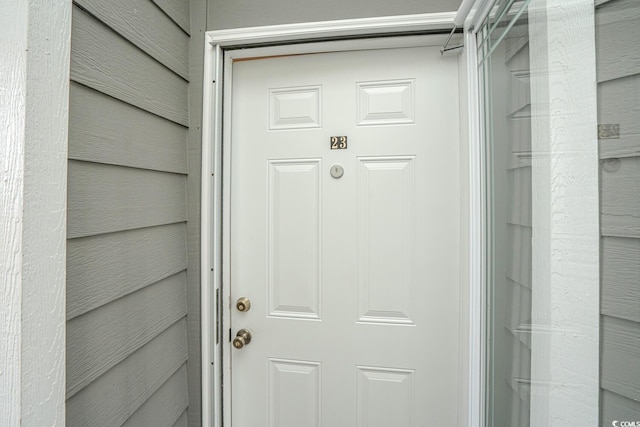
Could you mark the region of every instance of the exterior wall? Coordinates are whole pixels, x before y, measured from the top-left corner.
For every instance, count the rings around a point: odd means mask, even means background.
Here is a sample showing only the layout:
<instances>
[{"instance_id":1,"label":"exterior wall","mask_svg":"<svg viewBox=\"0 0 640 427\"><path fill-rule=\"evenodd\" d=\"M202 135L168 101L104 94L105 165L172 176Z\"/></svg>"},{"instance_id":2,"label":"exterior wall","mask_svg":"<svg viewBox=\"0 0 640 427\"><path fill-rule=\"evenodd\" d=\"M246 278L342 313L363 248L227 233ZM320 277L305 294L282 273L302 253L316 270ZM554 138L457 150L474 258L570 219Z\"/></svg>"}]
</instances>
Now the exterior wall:
<instances>
[{"instance_id":1,"label":"exterior wall","mask_svg":"<svg viewBox=\"0 0 640 427\"><path fill-rule=\"evenodd\" d=\"M394 1L380 0L325 0L321 1L313 0L264 0L260 1L248 0L208 0L208 30L214 30L269 25L372 17L456 11L460 5L461 0L398 0Z\"/></svg>"},{"instance_id":2,"label":"exterior wall","mask_svg":"<svg viewBox=\"0 0 640 427\"><path fill-rule=\"evenodd\" d=\"M640 4L635 0L609 0L596 9L596 31L598 98L598 123L603 124L619 124L619 137L609 139L605 133L600 134L600 155L601 269L601 426L610 426L613 420L640 420L640 190L640 119L640 50L637 45L640 38Z\"/></svg>"},{"instance_id":3,"label":"exterior wall","mask_svg":"<svg viewBox=\"0 0 640 427\"><path fill-rule=\"evenodd\" d=\"M66 421L68 426L139 425L186 425L187 419L195 425L199 424L199 334L197 310L188 311L199 304L198 256L199 192L192 189L194 180L199 180L199 115L196 99L190 99L201 87L197 64L193 62L190 7L204 2L184 0L76 0L73 4L69 114L67 261Z\"/></svg>"}]
</instances>

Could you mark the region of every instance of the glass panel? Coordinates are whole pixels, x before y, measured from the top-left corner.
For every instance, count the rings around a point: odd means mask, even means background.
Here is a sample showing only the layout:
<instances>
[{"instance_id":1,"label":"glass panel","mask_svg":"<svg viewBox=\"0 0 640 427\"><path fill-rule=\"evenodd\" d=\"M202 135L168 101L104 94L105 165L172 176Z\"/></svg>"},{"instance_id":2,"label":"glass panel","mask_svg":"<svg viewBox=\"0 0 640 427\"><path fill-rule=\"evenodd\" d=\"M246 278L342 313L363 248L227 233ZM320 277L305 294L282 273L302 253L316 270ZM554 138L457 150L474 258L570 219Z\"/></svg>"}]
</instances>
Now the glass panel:
<instances>
[{"instance_id":1,"label":"glass panel","mask_svg":"<svg viewBox=\"0 0 640 427\"><path fill-rule=\"evenodd\" d=\"M600 363L601 367L600 414L601 426L623 425L625 421L640 421L640 39L640 2L636 0L611 0L595 2L600 4L595 11L595 27L598 103L598 134L600 166L601 270L601 332Z\"/></svg>"},{"instance_id":2,"label":"glass panel","mask_svg":"<svg viewBox=\"0 0 640 427\"><path fill-rule=\"evenodd\" d=\"M568 3L533 0L512 2L499 0L478 35L478 59L482 81L487 194L486 385L486 425L495 427L589 425L609 426L616 420L640 421L640 196L640 3L636 0L601 0L595 14L597 57L593 34L594 2L579 0ZM598 176L596 142L599 137L600 182ZM597 64L598 97L593 86Z\"/></svg>"},{"instance_id":3,"label":"glass panel","mask_svg":"<svg viewBox=\"0 0 640 427\"><path fill-rule=\"evenodd\" d=\"M529 426L530 412L531 350L531 193L531 103L529 77L530 73L527 15L517 15L526 5L510 2L494 9L503 19L489 19L490 35L483 46L486 56L483 64L485 111L485 136L487 143L487 158L489 213L488 234L491 238L487 252L490 256L488 300L488 328L487 333L489 354L487 390L489 405L487 409L487 424L491 426Z\"/></svg>"}]
</instances>

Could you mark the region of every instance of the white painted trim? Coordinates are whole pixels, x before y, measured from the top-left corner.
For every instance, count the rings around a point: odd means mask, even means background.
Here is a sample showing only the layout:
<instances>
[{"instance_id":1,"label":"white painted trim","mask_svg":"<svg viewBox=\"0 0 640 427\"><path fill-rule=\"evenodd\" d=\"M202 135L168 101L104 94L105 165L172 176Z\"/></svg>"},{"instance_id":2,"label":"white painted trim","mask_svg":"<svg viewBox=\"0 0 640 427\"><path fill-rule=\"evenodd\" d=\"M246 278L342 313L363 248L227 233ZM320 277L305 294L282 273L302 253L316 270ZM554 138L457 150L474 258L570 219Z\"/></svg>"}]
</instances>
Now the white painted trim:
<instances>
[{"instance_id":1,"label":"white painted trim","mask_svg":"<svg viewBox=\"0 0 640 427\"><path fill-rule=\"evenodd\" d=\"M65 345L66 213L68 114L71 14L71 1L51 2L4 2L0 4L0 146L0 270L2 274L0 289L0 415L1 425L65 425Z\"/></svg>"},{"instance_id":2,"label":"white painted trim","mask_svg":"<svg viewBox=\"0 0 640 427\"><path fill-rule=\"evenodd\" d=\"M469 274L468 278L470 290L469 311L469 344L470 353L468 363L469 378L468 417L466 425L470 427L479 427L484 425L485 356L484 335L486 320L484 296L486 287L486 261L485 232L486 214L485 179L486 175L481 133L481 111L479 95L479 84L477 60L477 47L476 34L471 31L465 31L465 40L466 70L468 101L467 106L469 153L469 207L470 213L469 236Z\"/></svg>"},{"instance_id":3,"label":"white painted trim","mask_svg":"<svg viewBox=\"0 0 640 427\"><path fill-rule=\"evenodd\" d=\"M319 52L334 52L354 50L383 49L425 46L441 46L447 37L447 34L434 34L425 39L425 35L419 36L409 36L385 38L369 38L320 42L270 46L247 49L225 50L225 56L233 60L253 57L301 54L309 54Z\"/></svg>"},{"instance_id":4,"label":"white painted trim","mask_svg":"<svg viewBox=\"0 0 640 427\"><path fill-rule=\"evenodd\" d=\"M408 32L450 29L455 13L436 14L323 22L207 32L205 46L203 145L202 218L202 327L203 351L202 355L203 385L203 426L230 425L230 405L228 396L224 400L225 421L218 417L223 392L221 374L230 372L230 360L224 354L220 360L218 353L226 346L211 346L211 337L204 337L216 328L216 322L229 325L229 310L216 311L211 297L218 288L224 297L221 307L229 307L228 270L227 265L228 257L223 248L228 248L229 236L224 230L213 225L221 220L226 202L214 207L214 200L219 203L229 189L228 171L224 171L226 179L220 176L221 164L220 154L227 156L229 150L221 150L230 140L229 132L221 132L230 122L230 110L231 94L230 87L233 59L248 57L347 50L373 49L422 45L441 45L447 35L434 35L426 37L409 36L386 38L366 38L367 36L387 34L398 35ZM259 45L278 42L284 45L242 50L228 50L223 53L222 47ZM221 342L227 343L227 326L222 330ZM325 41L336 37L354 37L349 40ZM317 43L295 44L302 41L316 41ZM229 387L224 387L224 395L230 394ZM221 80L222 66L224 56L224 76ZM223 109L221 102L223 95L226 101ZM226 188L221 189L221 177ZM219 408L214 413L212 406ZM469 413L465 408L461 413ZM221 275L223 283L218 282Z\"/></svg>"},{"instance_id":5,"label":"white painted trim","mask_svg":"<svg viewBox=\"0 0 640 427\"><path fill-rule=\"evenodd\" d=\"M233 78L232 68L233 58L229 55L224 55L224 62L223 87L224 92L225 106L222 119L226 130L222 136L223 157L222 161L224 165L231 165L231 130L232 91ZM223 281L222 286L226 301L222 315L222 325L231 325L231 311L231 262L230 257L231 227L225 223L222 234ZM223 218L230 218L231 208L230 198L231 194L231 174L230 167L225 167L223 171L223 197L221 209ZM231 378L231 345L229 341L231 333L227 326L224 327L229 335L221 348L222 354L222 365L223 377ZM224 415L223 425L232 427L231 418L231 387L225 387L221 396Z\"/></svg>"},{"instance_id":6,"label":"white painted trim","mask_svg":"<svg viewBox=\"0 0 640 427\"><path fill-rule=\"evenodd\" d=\"M212 144L215 127L215 123L208 123L215 117L214 113L215 106L213 93L216 87L214 82L214 55L207 43L205 41L204 56L203 87L203 118L201 155L202 159L201 170L202 177L201 188L201 246L200 250L201 264L201 288L200 292L201 310L201 415L203 425L212 425L212 419L215 405L214 396L215 369L213 365L215 352L212 345L214 341L211 331L215 331L215 317L212 312L215 308L215 301L212 301L212 294L215 296L213 266L213 233L214 223L213 190L215 186L213 180L213 172L214 166L212 150L216 147Z\"/></svg>"},{"instance_id":7,"label":"white painted trim","mask_svg":"<svg viewBox=\"0 0 640 427\"><path fill-rule=\"evenodd\" d=\"M318 40L325 40L335 38L381 35L405 34L413 32L422 32L447 29L451 29L456 13L452 12L367 18L278 25L212 31L208 37L211 43L223 47L243 45L253 45L282 42L289 44L303 41Z\"/></svg>"},{"instance_id":8,"label":"white painted trim","mask_svg":"<svg viewBox=\"0 0 640 427\"><path fill-rule=\"evenodd\" d=\"M0 419L12 426L19 426L21 414L21 321L22 299L21 291L22 283L22 245L23 188L25 147L26 89L28 7L25 1L14 5L6 2L1 4L0 15L3 31L1 36L0 61L0 123L4 123L0 130L0 160L2 164L0 184L0 196L2 200L0 204L1 255L0 266L3 275L2 290L0 294L0 335L3 341L0 351Z\"/></svg>"},{"instance_id":9,"label":"white painted trim","mask_svg":"<svg viewBox=\"0 0 640 427\"><path fill-rule=\"evenodd\" d=\"M474 6L475 0L463 0L458 10L454 19L454 25L457 27L462 27L464 24L473 6Z\"/></svg>"},{"instance_id":10,"label":"white painted trim","mask_svg":"<svg viewBox=\"0 0 640 427\"><path fill-rule=\"evenodd\" d=\"M493 8L493 7L497 0L477 0L474 6L473 10L468 17L466 23L475 34L481 29L482 24L486 18Z\"/></svg>"},{"instance_id":11,"label":"white painted trim","mask_svg":"<svg viewBox=\"0 0 640 427\"><path fill-rule=\"evenodd\" d=\"M459 115L460 173L460 230L459 234L460 262L460 269L459 282L460 290L459 303L460 321L458 369L458 387L460 391L459 400L459 418L454 424L463 425L470 415L470 404L471 394L468 386L471 378L472 372L469 360L471 349L469 345L472 332L470 320L471 284L468 279L471 268L470 263L471 255L469 250L471 246L470 230L471 226L470 197L472 190L469 176L470 174L471 134L468 124L470 120L468 110L469 100L473 95L469 93L468 74L468 55L462 51L458 58Z\"/></svg>"},{"instance_id":12,"label":"white painted trim","mask_svg":"<svg viewBox=\"0 0 640 427\"><path fill-rule=\"evenodd\" d=\"M202 425L219 427L223 424L220 415L220 390L222 382L220 366L221 345L224 334L219 329L219 309L222 297L221 276L221 212L218 207L222 205L221 146L218 142L221 138L222 128L222 96L221 83L223 54L221 48L211 45L209 33L205 36L203 100L201 217L201 347L202 389Z\"/></svg>"}]
</instances>

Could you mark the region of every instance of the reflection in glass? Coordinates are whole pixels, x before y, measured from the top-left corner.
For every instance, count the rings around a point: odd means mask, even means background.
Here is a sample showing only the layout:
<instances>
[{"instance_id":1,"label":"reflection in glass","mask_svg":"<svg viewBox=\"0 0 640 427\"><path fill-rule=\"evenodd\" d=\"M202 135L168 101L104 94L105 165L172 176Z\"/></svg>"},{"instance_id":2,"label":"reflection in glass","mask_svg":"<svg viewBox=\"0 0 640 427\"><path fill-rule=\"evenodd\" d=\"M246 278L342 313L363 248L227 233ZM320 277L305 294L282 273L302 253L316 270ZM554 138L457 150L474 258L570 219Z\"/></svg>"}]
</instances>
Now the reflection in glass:
<instances>
[{"instance_id":1,"label":"reflection in glass","mask_svg":"<svg viewBox=\"0 0 640 427\"><path fill-rule=\"evenodd\" d=\"M596 1L595 26L598 103L598 138L600 165L601 276L600 405L601 426L611 426L614 420L640 421L640 29L640 2L635 0Z\"/></svg>"},{"instance_id":2,"label":"reflection in glass","mask_svg":"<svg viewBox=\"0 0 640 427\"><path fill-rule=\"evenodd\" d=\"M488 189L490 222L488 226L491 237L488 251L491 260L488 296L488 340L490 359L487 367L489 406L487 410L488 426L528 426L530 417L531 337L531 244L532 232L531 209L531 109L528 28L526 5L507 1L497 5L487 24L485 44L480 46L485 83L485 111L489 112L485 128L487 151Z\"/></svg>"},{"instance_id":3,"label":"reflection in glass","mask_svg":"<svg viewBox=\"0 0 640 427\"><path fill-rule=\"evenodd\" d=\"M614 420L640 421L640 2L636 0L599 0L595 9L579 9L563 16L595 31L595 63L582 69L577 65L593 54L593 37L581 37L568 31L562 35L563 25L550 25L558 10L568 3L547 2L546 26L534 28L537 2L498 0L478 35L478 54L482 87L487 185L487 240L488 270L486 297L486 425L500 427L556 425L579 425L566 421L540 422L553 419L553 411L562 412L562 405L573 406L567 413L589 412L588 425L611 425ZM577 175L578 190L563 198L554 199ZM550 97L572 92L567 103L548 98L541 103L540 89ZM579 341L588 351L562 354L562 349ZM583 271L573 269L579 264L583 249L586 260ZM571 87L573 80L585 82L580 90ZM596 175L596 143L599 154L599 179ZM540 66L540 58L548 59L549 70ZM590 228L579 228L581 221L594 223ZM566 402L557 404L557 395L565 396ZM569 149L558 148L558 139ZM565 313L579 313L575 320ZM597 76L597 99L593 93ZM547 50L554 46L564 52ZM593 369L581 370L586 363Z\"/></svg>"}]
</instances>

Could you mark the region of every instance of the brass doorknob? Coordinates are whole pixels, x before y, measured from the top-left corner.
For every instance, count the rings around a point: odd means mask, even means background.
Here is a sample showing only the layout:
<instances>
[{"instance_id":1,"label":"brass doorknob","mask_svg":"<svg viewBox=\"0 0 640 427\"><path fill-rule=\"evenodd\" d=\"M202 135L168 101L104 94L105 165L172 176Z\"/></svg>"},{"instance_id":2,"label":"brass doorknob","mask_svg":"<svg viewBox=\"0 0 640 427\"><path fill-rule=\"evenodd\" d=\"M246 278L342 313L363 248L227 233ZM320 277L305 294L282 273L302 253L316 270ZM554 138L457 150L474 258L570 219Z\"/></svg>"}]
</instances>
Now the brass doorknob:
<instances>
[{"instance_id":1,"label":"brass doorknob","mask_svg":"<svg viewBox=\"0 0 640 427\"><path fill-rule=\"evenodd\" d=\"M237 300L236 305L236 307L238 311L243 312L249 311L251 307L251 301L246 297L241 297Z\"/></svg>"},{"instance_id":2,"label":"brass doorknob","mask_svg":"<svg viewBox=\"0 0 640 427\"><path fill-rule=\"evenodd\" d=\"M247 345L251 342L252 335L250 331L247 329L240 329L237 333L235 338L233 340L233 345L236 349L240 349Z\"/></svg>"}]
</instances>

